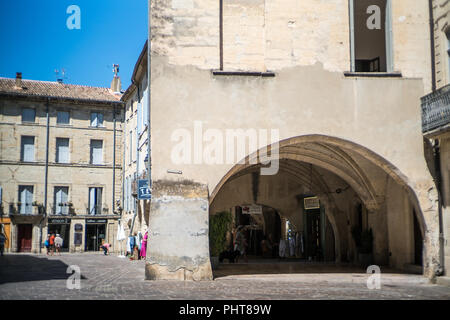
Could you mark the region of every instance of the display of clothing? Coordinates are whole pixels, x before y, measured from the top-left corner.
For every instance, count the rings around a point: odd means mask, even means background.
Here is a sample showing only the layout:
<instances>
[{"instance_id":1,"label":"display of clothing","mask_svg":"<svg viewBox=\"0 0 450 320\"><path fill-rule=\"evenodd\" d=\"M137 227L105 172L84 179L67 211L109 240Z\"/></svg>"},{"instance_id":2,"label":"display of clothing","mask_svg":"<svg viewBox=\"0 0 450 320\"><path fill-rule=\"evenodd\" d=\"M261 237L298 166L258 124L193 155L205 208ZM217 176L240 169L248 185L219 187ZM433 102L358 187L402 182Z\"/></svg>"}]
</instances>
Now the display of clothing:
<instances>
[{"instance_id":1,"label":"display of clothing","mask_svg":"<svg viewBox=\"0 0 450 320\"><path fill-rule=\"evenodd\" d=\"M290 237L289 240L289 252L290 256L295 256L295 245L296 247L295 239L294 237Z\"/></svg>"},{"instance_id":2,"label":"display of clothing","mask_svg":"<svg viewBox=\"0 0 450 320\"><path fill-rule=\"evenodd\" d=\"M283 258L286 257L286 240L282 239L280 239L279 246L279 256Z\"/></svg>"}]
</instances>

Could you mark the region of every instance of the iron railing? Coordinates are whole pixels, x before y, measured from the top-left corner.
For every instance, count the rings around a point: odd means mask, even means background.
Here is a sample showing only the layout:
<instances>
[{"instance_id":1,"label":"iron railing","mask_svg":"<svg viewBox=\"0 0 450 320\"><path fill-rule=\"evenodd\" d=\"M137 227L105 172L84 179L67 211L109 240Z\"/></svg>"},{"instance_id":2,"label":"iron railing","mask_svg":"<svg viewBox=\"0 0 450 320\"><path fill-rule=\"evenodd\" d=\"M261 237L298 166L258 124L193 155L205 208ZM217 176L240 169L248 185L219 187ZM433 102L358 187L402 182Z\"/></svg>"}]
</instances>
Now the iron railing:
<instances>
[{"instance_id":1,"label":"iron railing","mask_svg":"<svg viewBox=\"0 0 450 320\"><path fill-rule=\"evenodd\" d=\"M425 133L438 129L450 124L450 84L449 84L432 93L429 94L421 98L422 118L422 132Z\"/></svg>"}]
</instances>

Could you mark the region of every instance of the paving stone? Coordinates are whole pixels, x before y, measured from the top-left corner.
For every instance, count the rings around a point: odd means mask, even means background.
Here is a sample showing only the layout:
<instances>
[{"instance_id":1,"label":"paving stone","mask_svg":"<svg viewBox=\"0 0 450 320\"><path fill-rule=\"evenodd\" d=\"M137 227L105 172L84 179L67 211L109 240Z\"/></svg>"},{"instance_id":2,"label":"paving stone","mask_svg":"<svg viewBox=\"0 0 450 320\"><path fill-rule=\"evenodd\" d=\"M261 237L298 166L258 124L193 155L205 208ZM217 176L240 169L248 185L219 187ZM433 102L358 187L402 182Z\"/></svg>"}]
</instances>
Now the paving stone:
<instances>
[{"instance_id":1,"label":"paving stone","mask_svg":"<svg viewBox=\"0 0 450 320\"><path fill-rule=\"evenodd\" d=\"M93 299L108 300L134 299L138 300L147 299L187 299L198 300L243 299L247 300L306 299L436 299L450 300L450 288L430 283L427 279L419 275L388 273L381 273L381 290L368 290L366 283L368 275L360 271L342 268L329 266L331 273L322 268L321 273L314 273L314 266L308 266L303 273L277 274L252 274L222 275L212 281L187 282L171 281L144 281L144 269L145 261L132 261L114 256L105 256L101 254L86 254L66 254L51 257L34 254L7 254L0 258L0 299L47 299L51 300L62 299L89 300ZM70 275L67 271L68 266L79 266L82 277L80 289L67 289L67 280Z\"/></svg>"}]
</instances>

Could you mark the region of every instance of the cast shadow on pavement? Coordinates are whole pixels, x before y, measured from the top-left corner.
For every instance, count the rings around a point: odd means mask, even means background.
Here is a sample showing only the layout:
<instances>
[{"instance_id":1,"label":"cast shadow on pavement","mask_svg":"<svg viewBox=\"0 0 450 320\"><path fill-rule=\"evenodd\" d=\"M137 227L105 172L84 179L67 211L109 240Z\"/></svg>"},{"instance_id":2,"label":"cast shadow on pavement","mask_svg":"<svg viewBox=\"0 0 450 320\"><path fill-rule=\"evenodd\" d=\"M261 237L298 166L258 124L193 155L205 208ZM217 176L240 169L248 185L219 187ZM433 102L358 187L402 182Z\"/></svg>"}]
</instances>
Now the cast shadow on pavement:
<instances>
[{"instance_id":1,"label":"cast shadow on pavement","mask_svg":"<svg viewBox=\"0 0 450 320\"><path fill-rule=\"evenodd\" d=\"M7 283L32 281L53 280L59 280L57 279L66 280L75 272L70 269L67 273L69 266L60 260L52 260L45 257L38 257L30 255L5 255L0 257L0 285ZM87 279L82 274L80 279Z\"/></svg>"}]
</instances>

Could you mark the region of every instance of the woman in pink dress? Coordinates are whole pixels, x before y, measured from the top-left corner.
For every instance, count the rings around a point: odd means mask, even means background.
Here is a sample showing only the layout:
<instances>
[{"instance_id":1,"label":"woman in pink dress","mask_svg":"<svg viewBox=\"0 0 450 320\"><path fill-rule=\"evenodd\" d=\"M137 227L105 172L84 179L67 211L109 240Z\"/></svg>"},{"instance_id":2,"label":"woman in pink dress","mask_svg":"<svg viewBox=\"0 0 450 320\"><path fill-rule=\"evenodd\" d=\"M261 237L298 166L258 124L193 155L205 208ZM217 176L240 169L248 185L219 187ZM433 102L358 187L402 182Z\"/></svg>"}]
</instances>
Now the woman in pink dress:
<instances>
[{"instance_id":1,"label":"woman in pink dress","mask_svg":"<svg viewBox=\"0 0 450 320\"><path fill-rule=\"evenodd\" d=\"M148 235L148 231L147 230L143 238L141 248L140 254L141 258L146 258L146 251Z\"/></svg>"}]
</instances>

